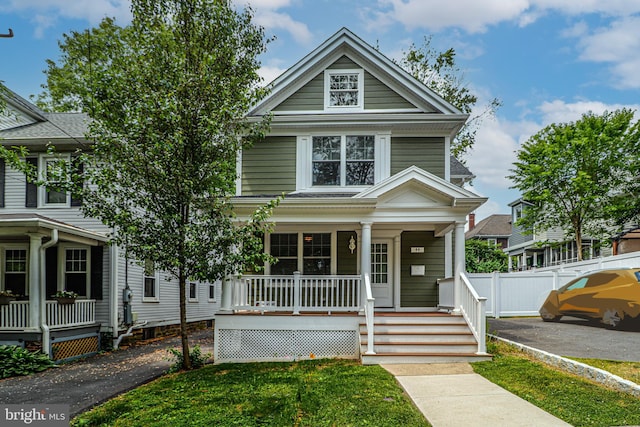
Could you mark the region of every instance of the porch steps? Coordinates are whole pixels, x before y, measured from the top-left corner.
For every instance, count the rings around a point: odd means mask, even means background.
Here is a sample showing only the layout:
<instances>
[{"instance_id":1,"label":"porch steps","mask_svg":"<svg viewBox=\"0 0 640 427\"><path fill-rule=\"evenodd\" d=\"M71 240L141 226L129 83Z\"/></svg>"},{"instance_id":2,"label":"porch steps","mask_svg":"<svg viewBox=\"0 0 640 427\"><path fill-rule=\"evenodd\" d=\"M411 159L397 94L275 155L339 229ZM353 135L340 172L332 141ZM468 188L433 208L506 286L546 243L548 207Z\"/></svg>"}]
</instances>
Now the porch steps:
<instances>
[{"instance_id":1,"label":"porch steps","mask_svg":"<svg viewBox=\"0 0 640 427\"><path fill-rule=\"evenodd\" d=\"M375 316L374 333L374 347L375 355L367 355L367 334L366 325L363 320L360 325L361 356L363 364L431 363L471 362L475 361L490 360L490 355L477 355L477 343L464 318L446 313L419 313L397 312L393 313L377 312Z\"/></svg>"}]
</instances>

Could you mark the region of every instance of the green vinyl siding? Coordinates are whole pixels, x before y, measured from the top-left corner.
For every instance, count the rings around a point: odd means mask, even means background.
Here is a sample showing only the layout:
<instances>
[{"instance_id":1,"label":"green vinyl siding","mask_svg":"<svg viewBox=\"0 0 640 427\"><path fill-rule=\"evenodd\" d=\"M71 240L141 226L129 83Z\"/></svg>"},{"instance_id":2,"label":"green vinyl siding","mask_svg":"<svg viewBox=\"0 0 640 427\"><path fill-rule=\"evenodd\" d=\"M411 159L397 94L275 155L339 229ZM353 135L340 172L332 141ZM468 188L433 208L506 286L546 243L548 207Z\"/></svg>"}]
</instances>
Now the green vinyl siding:
<instances>
[{"instance_id":1,"label":"green vinyl siding","mask_svg":"<svg viewBox=\"0 0 640 427\"><path fill-rule=\"evenodd\" d=\"M242 195L246 196L253 195L277 195L295 191L296 179L296 139L294 135L285 137L269 137L242 152Z\"/></svg>"},{"instance_id":2,"label":"green vinyl siding","mask_svg":"<svg viewBox=\"0 0 640 427\"><path fill-rule=\"evenodd\" d=\"M435 238L433 232L419 231L404 231L401 238L401 307L432 307L438 305L438 290L437 279L444 277L444 238ZM425 276L411 276L411 265L425 265ZM411 253L411 247L424 247L424 253Z\"/></svg>"},{"instance_id":3,"label":"green vinyl siding","mask_svg":"<svg viewBox=\"0 0 640 427\"><path fill-rule=\"evenodd\" d=\"M352 235L357 243L357 233L354 231L349 232L345 231L339 231L337 234L337 274L342 275L353 275L357 274L357 247L352 253L348 246Z\"/></svg>"},{"instance_id":4,"label":"green vinyl siding","mask_svg":"<svg viewBox=\"0 0 640 427\"><path fill-rule=\"evenodd\" d=\"M319 111L324 109L324 73L320 73L272 110L276 111ZM365 70L364 75L364 109L388 109L415 108L413 105ZM345 56L342 57L329 66L328 69L360 69L363 68Z\"/></svg>"},{"instance_id":5,"label":"green vinyl siding","mask_svg":"<svg viewBox=\"0 0 640 427\"><path fill-rule=\"evenodd\" d=\"M415 106L406 100L379 80L367 72L365 70L364 77L364 86L365 90L364 97L364 109L408 109L415 108Z\"/></svg>"},{"instance_id":6,"label":"green vinyl siding","mask_svg":"<svg viewBox=\"0 0 640 427\"><path fill-rule=\"evenodd\" d=\"M391 175L395 174L411 166L416 166L441 178L444 178L445 159L450 160L445 155L445 144L443 138L431 137L392 137L391 142Z\"/></svg>"},{"instance_id":7,"label":"green vinyl siding","mask_svg":"<svg viewBox=\"0 0 640 427\"><path fill-rule=\"evenodd\" d=\"M316 111L324 109L324 74L320 73L305 85L277 106L273 111Z\"/></svg>"}]
</instances>

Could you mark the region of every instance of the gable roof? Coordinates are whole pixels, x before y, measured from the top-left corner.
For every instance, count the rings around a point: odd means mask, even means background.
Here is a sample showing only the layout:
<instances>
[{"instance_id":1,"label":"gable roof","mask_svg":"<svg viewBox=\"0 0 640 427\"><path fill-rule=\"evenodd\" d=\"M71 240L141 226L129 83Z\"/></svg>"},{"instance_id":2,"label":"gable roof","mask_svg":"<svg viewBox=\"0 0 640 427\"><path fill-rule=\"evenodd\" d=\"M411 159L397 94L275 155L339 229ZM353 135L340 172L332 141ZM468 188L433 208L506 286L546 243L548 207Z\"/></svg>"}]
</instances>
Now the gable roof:
<instances>
[{"instance_id":1,"label":"gable roof","mask_svg":"<svg viewBox=\"0 0 640 427\"><path fill-rule=\"evenodd\" d=\"M407 183L412 182L418 183L444 198L449 200L451 206L479 206L485 202L487 198L481 197L470 191L449 182L416 166L412 166L391 176L368 189L352 197L355 199L377 198Z\"/></svg>"},{"instance_id":2,"label":"gable roof","mask_svg":"<svg viewBox=\"0 0 640 427\"><path fill-rule=\"evenodd\" d=\"M0 138L8 143L14 142L25 143L31 141L39 143L53 141L73 141L84 140L84 136L88 130L89 117L83 113L56 113L44 112L32 103L28 101L6 87L2 87L2 91L0 95L6 102L6 112L0 113Z\"/></svg>"},{"instance_id":3,"label":"gable roof","mask_svg":"<svg viewBox=\"0 0 640 427\"><path fill-rule=\"evenodd\" d=\"M342 28L332 36L273 81L270 85L271 93L261 101L249 112L248 116L258 116L263 115L271 111L278 105L341 57L346 56L354 62L359 64L368 72L383 82L414 105L417 113L430 113L442 120L444 115L452 120L464 123L468 115L462 113L456 108L381 53L358 37L346 28Z\"/></svg>"},{"instance_id":4,"label":"gable roof","mask_svg":"<svg viewBox=\"0 0 640 427\"><path fill-rule=\"evenodd\" d=\"M510 236L512 231L511 222L511 215L507 214L494 214L478 222L474 228L465 233L465 238L468 239L477 237L490 238L488 237L497 238L501 237L505 238Z\"/></svg>"}]
</instances>

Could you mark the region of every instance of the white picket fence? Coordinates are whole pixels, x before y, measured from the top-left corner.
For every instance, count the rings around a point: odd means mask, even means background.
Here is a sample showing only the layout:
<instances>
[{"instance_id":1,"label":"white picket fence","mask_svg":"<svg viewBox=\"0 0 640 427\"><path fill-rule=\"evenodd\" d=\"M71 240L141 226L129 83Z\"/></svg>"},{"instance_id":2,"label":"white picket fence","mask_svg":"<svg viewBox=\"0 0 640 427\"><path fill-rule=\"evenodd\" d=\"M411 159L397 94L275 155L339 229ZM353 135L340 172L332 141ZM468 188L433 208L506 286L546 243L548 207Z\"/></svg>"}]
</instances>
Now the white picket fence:
<instances>
[{"instance_id":1,"label":"white picket fence","mask_svg":"<svg viewBox=\"0 0 640 427\"><path fill-rule=\"evenodd\" d=\"M573 263L521 272L505 273L468 273L467 277L479 296L486 297L486 314L491 317L536 316L542 304L551 290L557 289L576 277L589 271L616 268L640 267L640 252L633 253Z\"/></svg>"}]
</instances>

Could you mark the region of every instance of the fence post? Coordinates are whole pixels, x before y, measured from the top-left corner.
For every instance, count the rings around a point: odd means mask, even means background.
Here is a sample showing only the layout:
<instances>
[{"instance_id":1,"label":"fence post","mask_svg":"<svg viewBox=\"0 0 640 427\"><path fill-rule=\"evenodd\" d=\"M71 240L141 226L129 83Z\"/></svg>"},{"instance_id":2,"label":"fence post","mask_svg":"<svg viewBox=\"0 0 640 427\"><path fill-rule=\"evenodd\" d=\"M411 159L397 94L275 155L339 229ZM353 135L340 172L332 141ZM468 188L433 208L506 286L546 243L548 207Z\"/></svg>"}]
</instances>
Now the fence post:
<instances>
[{"instance_id":1,"label":"fence post","mask_svg":"<svg viewBox=\"0 0 640 427\"><path fill-rule=\"evenodd\" d=\"M294 274L294 286L293 290L294 294L293 297L294 300L293 315L300 315L301 297L301 287L300 272L295 270Z\"/></svg>"},{"instance_id":2,"label":"fence post","mask_svg":"<svg viewBox=\"0 0 640 427\"><path fill-rule=\"evenodd\" d=\"M500 294L501 296L500 287L501 287L500 274L499 272L494 272L492 275L492 296L493 300L492 302L493 312L494 318L499 319L500 317L500 309L501 311L500 302Z\"/></svg>"}]
</instances>

